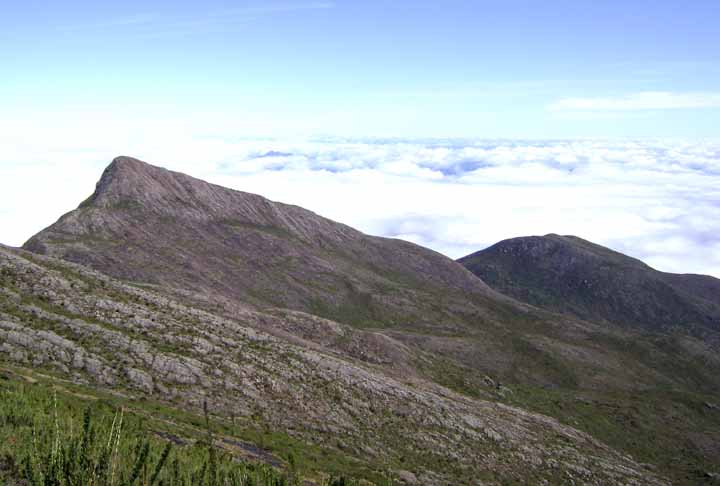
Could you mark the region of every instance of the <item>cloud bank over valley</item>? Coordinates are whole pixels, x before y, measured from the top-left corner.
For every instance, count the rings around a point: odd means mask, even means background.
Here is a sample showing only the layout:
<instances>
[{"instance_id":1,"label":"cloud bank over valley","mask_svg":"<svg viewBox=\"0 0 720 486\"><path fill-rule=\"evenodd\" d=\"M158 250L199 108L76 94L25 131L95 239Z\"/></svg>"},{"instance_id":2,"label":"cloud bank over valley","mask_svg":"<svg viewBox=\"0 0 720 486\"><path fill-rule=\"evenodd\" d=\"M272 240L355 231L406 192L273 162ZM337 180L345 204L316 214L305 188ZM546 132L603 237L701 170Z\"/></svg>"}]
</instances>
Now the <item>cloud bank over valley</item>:
<instances>
[{"instance_id":1,"label":"cloud bank over valley","mask_svg":"<svg viewBox=\"0 0 720 486\"><path fill-rule=\"evenodd\" d=\"M16 246L77 204L90 193L103 167L115 156L122 153L236 189L260 194L274 200L296 204L375 235L407 239L456 258L510 237L546 233L573 234L627 253L663 271L720 275L720 143L647 140L508 141L504 140L427 140L311 138L283 140L199 136L142 144L112 152L104 148L77 150L65 145L51 150L11 150L0 156L0 242Z\"/></svg>"}]
</instances>

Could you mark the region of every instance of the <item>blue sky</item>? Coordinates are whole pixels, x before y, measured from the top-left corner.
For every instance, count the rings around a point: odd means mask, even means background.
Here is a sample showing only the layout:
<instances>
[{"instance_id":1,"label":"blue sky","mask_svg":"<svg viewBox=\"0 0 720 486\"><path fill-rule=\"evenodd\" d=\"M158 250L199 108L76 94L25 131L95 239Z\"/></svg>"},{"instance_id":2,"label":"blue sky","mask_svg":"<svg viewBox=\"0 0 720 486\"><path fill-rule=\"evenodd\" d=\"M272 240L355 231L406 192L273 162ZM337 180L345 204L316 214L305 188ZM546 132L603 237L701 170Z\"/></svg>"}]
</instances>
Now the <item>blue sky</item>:
<instances>
[{"instance_id":1,"label":"blue sky","mask_svg":"<svg viewBox=\"0 0 720 486\"><path fill-rule=\"evenodd\" d=\"M302 206L373 234L404 238L457 257L513 236L550 233L575 234L643 259L663 271L720 274L720 1L417 1L273 0L262 2L125 2L4 2L0 23L0 242L17 246L85 199L110 160L121 153L231 187Z\"/></svg>"},{"instance_id":2,"label":"blue sky","mask_svg":"<svg viewBox=\"0 0 720 486\"><path fill-rule=\"evenodd\" d=\"M347 135L542 138L644 136L717 137L720 124L720 4L716 1L393 1L322 1L294 0L255 2L7 2L0 18L0 107L9 112L101 112L138 120L201 117L243 120L246 135L342 134ZM256 126L252 119L268 120Z\"/></svg>"}]
</instances>

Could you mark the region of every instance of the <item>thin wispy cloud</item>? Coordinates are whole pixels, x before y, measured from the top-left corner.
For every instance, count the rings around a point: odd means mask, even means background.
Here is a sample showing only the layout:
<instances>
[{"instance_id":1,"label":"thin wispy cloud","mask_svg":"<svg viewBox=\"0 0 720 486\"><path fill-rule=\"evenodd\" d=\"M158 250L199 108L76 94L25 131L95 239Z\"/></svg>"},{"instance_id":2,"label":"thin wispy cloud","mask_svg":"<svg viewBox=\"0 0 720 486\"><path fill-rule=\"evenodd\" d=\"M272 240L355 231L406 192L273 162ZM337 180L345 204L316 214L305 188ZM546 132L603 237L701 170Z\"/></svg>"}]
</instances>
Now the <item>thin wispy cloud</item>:
<instances>
[{"instance_id":1,"label":"thin wispy cloud","mask_svg":"<svg viewBox=\"0 0 720 486\"><path fill-rule=\"evenodd\" d=\"M214 14L219 15L254 15L278 13L308 10L321 10L335 8L335 2L311 2L296 4L289 3L281 4L273 4L271 3L263 5L236 7L223 10Z\"/></svg>"},{"instance_id":2,"label":"thin wispy cloud","mask_svg":"<svg viewBox=\"0 0 720 486\"><path fill-rule=\"evenodd\" d=\"M69 32L95 31L109 29L124 29L128 33L160 35L164 33L189 33L193 28L197 30L231 24L243 23L269 16L303 11L324 10L335 8L334 2L310 2L308 3L269 3L261 5L250 5L206 12L193 16L180 16L155 13L151 14L138 14L103 20L91 23L76 25L60 26L59 30Z\"/></svg>"},{"instance_id":3,"label":"thin wispy cloud","mask_svg":"<svg viewBox=\"0 0 720 486\"><path fill-rule=\"evenodd\" d=\"M606 78L599 77L591 78L559 79L508 79L489 82L487 81L437 84L429 88L421 89L414 89L410 88L379 91L371 93L376 96L393 97L414 97L421 98L425 97L434 98L440 97L455 98L469 98L487 96L512 96L545 95L555 93L570 86L581 86L586 89L603 89L620 83L624 83L641 86L649 83L658 82L656 78L638 75L621 78L611 76ZM567 101L564 98L561 102Z\"/></svg>"},{"instance_id":4,"label":"thin wispy cloud","mask_svg":"<svg viewBox=\"0 0 720 486\"><path fill-rule=\"evenodd\" d=\"M707 108L720 108L720 93L711 92L689 93L683 93L655 91L651 92L642 92L619 97L588 97L564 98L548 106L551 111L634 111L657 110L692 109Z\"/></svg>"},{"instance_id":5,"label":"thin wispy cloud","mask_svg":"<svg viewBox=\"0 0 720 486\"><path fill-rule=\"evenodd\" d=\"M152 24L160 21L161 17L155 14L147 13L140 13L131 15L99 20L97 21L83 24L63 25L56 27L63 32L74 32L93 31L105 29L124 28L130 28L139 27Z\"/></svg>"}]
</instances>

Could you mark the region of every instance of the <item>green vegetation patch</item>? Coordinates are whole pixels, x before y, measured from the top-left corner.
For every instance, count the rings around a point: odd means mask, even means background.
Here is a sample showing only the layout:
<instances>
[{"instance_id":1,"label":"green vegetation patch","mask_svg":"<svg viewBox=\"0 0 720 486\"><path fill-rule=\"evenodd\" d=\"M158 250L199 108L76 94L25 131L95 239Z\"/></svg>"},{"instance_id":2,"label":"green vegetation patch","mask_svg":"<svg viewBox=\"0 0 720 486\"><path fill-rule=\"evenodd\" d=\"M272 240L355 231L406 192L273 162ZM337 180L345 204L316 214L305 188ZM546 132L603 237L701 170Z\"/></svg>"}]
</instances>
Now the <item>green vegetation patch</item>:
<instances>
[{"instance_id":1,"label":"green vegetation patch","mask_svg":"<svg viewBox=\"0 0 720 486\"><path fill-rule=\"evenodd\" d=\"M564 423L588 433L611 447L629 454L638 462L652 464L662 473L672 478L675 484L714 484L707 473L718 473L717 465L720 452L720 411L713 408L718 396L657 389L640 392L606 391L586 391L580 392L564 389L550 389L524 385L513 385L513 393L507 398L511 404L557 418Z\"/></svg>"},{"instance_id":2,"label":"green vegetation patch","mask_svg":"<svg viewBox=\"0 0 720 486\"><path fill-rule=\"evenodd\" d=\"M177 412L196 427L194 434L188 434L185 426L174 427L169 420L156 420L150 409L137 408L138 403L120 403L114 398L84 394L73 384L49 385L40 377L21 376L7 369L0 368L0 483L11 485L72 485L83 484L106 485L221 485L290 486L303 484L300 461L306 458L300 449L297 456L289 452L279 470L267 464L247 461L219 447L227 438L215 434L225 429L213 423L206 409L204 418L189 420L189 414ZM318 479L313 484L329 486L366 484L340 476L315 475ZM277 442L281 438L275 437L270 442Z\"/></svg>"},{"instance_id":3,"label":"green vegetation patch","mask_svg":"<svg viewBox=\"0 0 720 486\"><path fill-rule=\"evenodd\" d=\"M578 378L570 365L566 363L561 359L535 345L528 339L514 335L511 342L514 353L513 368L510 373L517 376L514 377L516 382L527 382L523 378L523 376L538 374L542 376L542 380L550 380L552 384L573 389L578 387Z\"/></svg>"}]
</instances>

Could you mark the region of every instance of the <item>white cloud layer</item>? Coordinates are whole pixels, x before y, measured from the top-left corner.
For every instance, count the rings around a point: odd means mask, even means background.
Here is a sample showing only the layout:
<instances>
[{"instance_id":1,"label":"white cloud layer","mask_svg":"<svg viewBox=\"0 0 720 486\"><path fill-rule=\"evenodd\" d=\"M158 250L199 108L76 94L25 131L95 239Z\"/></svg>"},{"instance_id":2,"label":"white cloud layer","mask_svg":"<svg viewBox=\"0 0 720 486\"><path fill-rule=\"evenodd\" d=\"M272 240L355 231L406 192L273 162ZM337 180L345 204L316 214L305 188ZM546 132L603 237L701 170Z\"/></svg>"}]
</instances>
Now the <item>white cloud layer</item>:
<instances>
[{"instance_id":1,"label":"white cloud layer","mask_svg":"<svg viewBox=\"0 0 720 486\"><path fill-rule=\"evenodd\" d=\"M652 91L654 92L642 92L619 97L573 98L564 98L548 106L551 111L626 111L651 110L693 109L702 108L720 108L720 93L681 93Z\"/></svg>"},{"instance_id":2,"label":"white cloud layer","mask_svg":"<svg viewBox=\"0 0 720 486\"><path fill-rule=\"evenodd\" d=\"M600 141L382 140L307 139L277 140L200 136L171 130L149 134L139 131L121 144L110 135L83 138L94 142L82 145L62 135L42 137L42 146L22 131L0 130L0 141L4 149L0 155L0 242L17 246L89 195L104 166L120 152L227 186L298 205L373 234L405 238L457 258L503 239L523 235L555 233L577 235L639 258L660 270L711 274L720 277L720 143L667 141Z\"/></svg>"}]
</instances>

